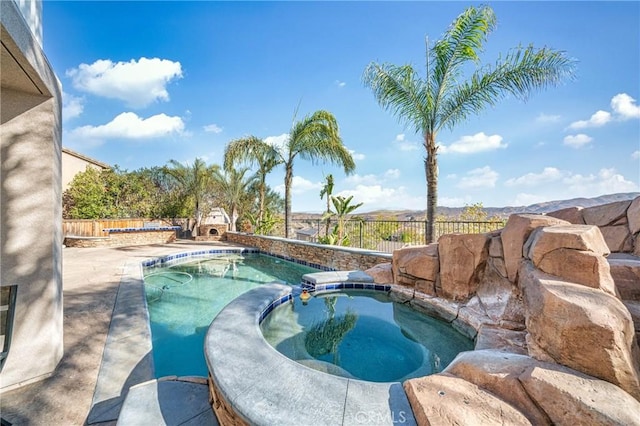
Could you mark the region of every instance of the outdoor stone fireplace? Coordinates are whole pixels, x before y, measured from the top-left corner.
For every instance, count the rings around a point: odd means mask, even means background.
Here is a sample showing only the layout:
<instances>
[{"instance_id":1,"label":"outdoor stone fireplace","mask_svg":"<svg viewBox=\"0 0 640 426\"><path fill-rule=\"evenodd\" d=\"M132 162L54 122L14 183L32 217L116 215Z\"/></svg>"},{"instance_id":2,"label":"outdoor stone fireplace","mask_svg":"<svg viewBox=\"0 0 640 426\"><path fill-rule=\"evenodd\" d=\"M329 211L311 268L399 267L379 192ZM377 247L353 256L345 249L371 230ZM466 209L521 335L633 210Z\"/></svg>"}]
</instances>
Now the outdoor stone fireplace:
<instances>
[{"instance_id":1,"label":"outdoor stone fireplace","mask_svg":"<svg viewBox=\"0 0 640 426\"><path fill-rule=\"evenodd\" d=\"M228 224L216 224L200 225L198 235L195 239L197 241L219 241L226 238L225 235L228 229Z\"/></svg>"}]
</instances>

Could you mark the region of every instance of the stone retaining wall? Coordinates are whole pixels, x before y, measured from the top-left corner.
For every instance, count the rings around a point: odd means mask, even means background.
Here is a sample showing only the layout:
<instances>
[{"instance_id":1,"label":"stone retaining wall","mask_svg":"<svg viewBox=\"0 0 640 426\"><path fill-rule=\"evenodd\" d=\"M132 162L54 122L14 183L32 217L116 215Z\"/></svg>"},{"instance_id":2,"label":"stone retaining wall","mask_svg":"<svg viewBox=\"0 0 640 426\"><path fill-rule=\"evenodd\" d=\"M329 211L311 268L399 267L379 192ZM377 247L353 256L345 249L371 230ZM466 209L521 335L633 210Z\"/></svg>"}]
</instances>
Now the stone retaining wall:
<instances>
[{"instance_id":1,"label":"stone retaining wall","mask_svg":"<svg viewBox=\"0 0 640 426\"><path fill-rule=\"evenodd\" d=\"M304 261L310 264L319 264L335 270L365 270L381 263L390 262L392 258L391 254L360 249L325 245L275 237L271 237L232 232L226 232L227 242L235 243L257 248L265 252Z\"/></svg>"},{"instance_id":2,"label":"stone retaining wall","mask_svg":"<svg viewBox=\"0 0 640 426\"><path fill-rule=\"evenodd\" d=\"M173 230L146 230L144 231L135 231L111 233L108 237L81 237L67 236L64 241L65 247L78 247L82 248L101 247L115 247L139 245L158 244L164 244L176 241L176 232Z\"/></svg>"}]
</instances>

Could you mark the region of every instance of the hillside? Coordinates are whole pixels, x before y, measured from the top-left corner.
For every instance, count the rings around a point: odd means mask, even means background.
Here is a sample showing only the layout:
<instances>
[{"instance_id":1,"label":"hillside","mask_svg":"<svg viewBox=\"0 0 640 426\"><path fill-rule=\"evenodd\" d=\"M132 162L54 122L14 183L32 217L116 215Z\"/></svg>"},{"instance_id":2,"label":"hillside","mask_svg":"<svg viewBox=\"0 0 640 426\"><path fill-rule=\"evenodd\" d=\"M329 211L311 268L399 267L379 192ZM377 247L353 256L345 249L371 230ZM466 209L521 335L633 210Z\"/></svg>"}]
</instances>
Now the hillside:
<instances>
[{"instance_id":1,"label":"hillside","mask_svg":"<svg viewBox=\"0 0 640 426\"><path fill-rule=\"evenodd\" d=\"M624 193L608 194L593 198L577 198L566 200L559 200L533 204L528 206L488 207L484 208L489 217L496 217L505 218L514 213L535 213L542 214L570 207L590 207L619 201L630 200L640 196L638 192ZM395 218L398 220L419 220L425 217L426 210L378 210L366 212L357 212L357 215L369 219L373 219L381 217L390 218ZM452 218L456 218L464 209L464 207L443 207L439 206L437 209L437 215L441 215ZM293 220L312 219L321 218L321 214L307 213L293 213Z\"/></svg>"}]
</instances>

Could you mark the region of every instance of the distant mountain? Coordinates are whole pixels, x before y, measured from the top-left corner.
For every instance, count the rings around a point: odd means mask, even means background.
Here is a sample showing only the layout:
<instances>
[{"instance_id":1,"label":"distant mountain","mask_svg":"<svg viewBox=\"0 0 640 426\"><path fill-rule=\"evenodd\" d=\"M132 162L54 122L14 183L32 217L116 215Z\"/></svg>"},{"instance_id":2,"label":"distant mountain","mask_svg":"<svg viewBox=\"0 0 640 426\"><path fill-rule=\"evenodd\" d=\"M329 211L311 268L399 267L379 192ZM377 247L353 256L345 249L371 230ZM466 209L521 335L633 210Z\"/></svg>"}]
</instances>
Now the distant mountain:
<instances>
[{"instance_id":1,"label":"distant mountain","mask_svg":"<svg viewBox=\"0 0 640 426\"><path fill-rule=\"evenodd\" d=\"M489 217L498 217L505 218L514 213L536 213L538 214L547 213L570 207L589 207L621 201L630 200L640 196L640 192L635 192L631 193L624 193L608 194L593 198L577 198L566 200L559 200L533 204L528 206L508 207L483 207ZM363 217L367 219L373 219L381 217L390 218L395 218L398 220L422 220L426 214L426 210L377 210L364 213L356 212L357 216ZM452 218L458 217L463 211L465 207L445 207L439 206L437 209L437 215L441 215ZM293 213L293 220L314 219L321 217L321 214L308 213Z\"/></svg>"}]
</instances>

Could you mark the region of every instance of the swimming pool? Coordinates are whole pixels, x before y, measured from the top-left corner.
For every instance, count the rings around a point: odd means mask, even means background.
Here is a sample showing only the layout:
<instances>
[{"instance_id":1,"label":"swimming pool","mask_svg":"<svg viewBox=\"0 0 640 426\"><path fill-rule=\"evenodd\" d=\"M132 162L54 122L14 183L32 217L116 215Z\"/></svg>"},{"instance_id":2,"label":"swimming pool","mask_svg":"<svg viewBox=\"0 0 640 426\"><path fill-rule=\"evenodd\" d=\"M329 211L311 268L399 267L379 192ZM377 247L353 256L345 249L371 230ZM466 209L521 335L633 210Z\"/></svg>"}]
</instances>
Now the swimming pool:
<instances>
[{"instance_id":1,"label":"swimming pool","mask_svg":"<svg viewBox=\"0 0 640 426\"><path fill-rule=\"evenodd\" d=\"M208 376L208 371L203 352L204 337L213 318L230 302L242 294L255 287L274 281L290 285L299 285L302 275L318 271L318 269L259 253L225 253L187 261L172 265L148 266L144 268L145 293L149 312L155 372L156 378L170 375L185 376Z\"/></svg>"},{"instance_id":2,"label":"swimming pool","mask_svg":"<svg viewBox=\"0 0 640 426\"><path fill-rule=\"evenodd\" d=\"M266 340L281 353L293 360L317 370L344 377L376 382L401 382L408 379L441 372L460 352L474 349L473 341L457 331L448 323L420 313L405 305L391 301L386 292L361 290L338 291L321 293L304 302L298 297L293 298L293 303L283 304L268 314L260 325Z\"/></svg>"}]
</instances>

